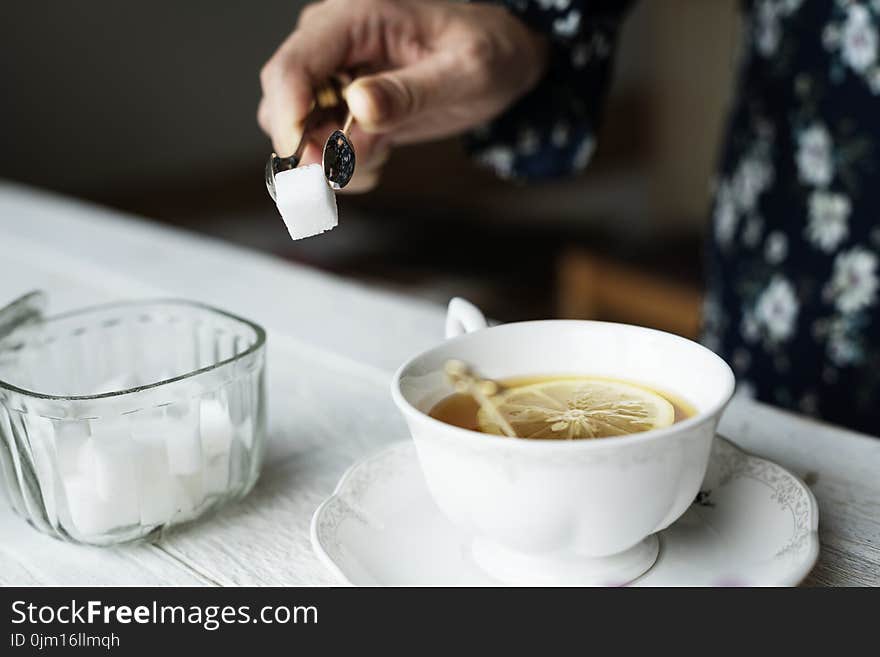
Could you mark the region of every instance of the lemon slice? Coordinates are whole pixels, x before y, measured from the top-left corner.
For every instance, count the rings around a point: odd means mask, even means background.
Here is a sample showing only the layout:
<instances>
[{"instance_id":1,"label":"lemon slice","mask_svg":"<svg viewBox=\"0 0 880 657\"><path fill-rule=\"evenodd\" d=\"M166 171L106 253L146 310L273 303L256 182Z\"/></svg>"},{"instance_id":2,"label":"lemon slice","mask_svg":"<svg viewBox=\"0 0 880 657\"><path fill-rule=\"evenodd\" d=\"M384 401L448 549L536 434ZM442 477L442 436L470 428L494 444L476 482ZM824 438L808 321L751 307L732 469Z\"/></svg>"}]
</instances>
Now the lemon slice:
<instances>
[{"instance_id":1,"label":"lemon slice","mask_svg":"<svg viewBox=\"0 0 880 657\"><path fill-rule=\"evenodd\" d=\"M497 395L492 400L498 411L513 429L518 437L534 439L586 439L625 435L670 426L675 418L674 408L668 400L651 390L632 384L598 378L569 378L553 380L511 388ZM503 434L495 414L479 409L477 419L480 429L486 433Z\"/></svg>"}]
</instances>

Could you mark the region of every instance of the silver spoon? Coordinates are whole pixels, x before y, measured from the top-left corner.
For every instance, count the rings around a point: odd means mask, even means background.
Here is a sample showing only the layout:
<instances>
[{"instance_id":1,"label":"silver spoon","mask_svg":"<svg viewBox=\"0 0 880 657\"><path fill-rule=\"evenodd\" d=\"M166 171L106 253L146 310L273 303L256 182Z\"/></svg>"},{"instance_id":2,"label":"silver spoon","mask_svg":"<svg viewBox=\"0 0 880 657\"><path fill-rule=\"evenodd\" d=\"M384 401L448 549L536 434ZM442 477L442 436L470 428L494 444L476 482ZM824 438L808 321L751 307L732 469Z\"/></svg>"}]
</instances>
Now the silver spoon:
<instances>
[{"instance_id":1,"label":"silver spoon","mask_svg":"<svg viewBox=\"0 0 880 657\"><path fill-rule=\"evenodd\" d=\"M325 176L334 190L342 189L349 183L354 173L356 161L354 147L349 137L351 128L354 122L354 118L349 111L343 129L334 131L327 140L323 152L323 164Z\"/></svg>"}]
</instances>

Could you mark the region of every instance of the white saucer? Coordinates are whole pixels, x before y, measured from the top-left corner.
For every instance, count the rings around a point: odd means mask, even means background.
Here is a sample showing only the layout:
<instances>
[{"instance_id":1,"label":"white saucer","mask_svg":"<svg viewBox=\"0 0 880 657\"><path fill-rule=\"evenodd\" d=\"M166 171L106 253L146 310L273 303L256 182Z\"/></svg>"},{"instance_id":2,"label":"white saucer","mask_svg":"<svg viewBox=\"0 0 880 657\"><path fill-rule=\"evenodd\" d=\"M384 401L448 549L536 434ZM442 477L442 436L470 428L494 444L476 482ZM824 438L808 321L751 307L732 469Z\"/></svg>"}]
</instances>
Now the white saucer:
<instances>
[{"instance_id":1,"label":"white saucer","mask_svg":"<svg viewBox=\"0 0 880 657\"><path fill-rule=\"evenodd\" d=\"M754 585L795 586L809 573L818 556L818 508L813 494L799 479L780 466L746 453L719 436L715 441L702 492L685 514L674 525L659 533L660 553L654 567L632 584L639 586L747 586ZM397 443L355 464L343 475L333 495L318 507L311 522L312 545L320 558L343 582L355 585L499 585L477 566L471 554L471 539L457 530L439 511L426 490L412 441Z\"/></svg>"}]
</instances>

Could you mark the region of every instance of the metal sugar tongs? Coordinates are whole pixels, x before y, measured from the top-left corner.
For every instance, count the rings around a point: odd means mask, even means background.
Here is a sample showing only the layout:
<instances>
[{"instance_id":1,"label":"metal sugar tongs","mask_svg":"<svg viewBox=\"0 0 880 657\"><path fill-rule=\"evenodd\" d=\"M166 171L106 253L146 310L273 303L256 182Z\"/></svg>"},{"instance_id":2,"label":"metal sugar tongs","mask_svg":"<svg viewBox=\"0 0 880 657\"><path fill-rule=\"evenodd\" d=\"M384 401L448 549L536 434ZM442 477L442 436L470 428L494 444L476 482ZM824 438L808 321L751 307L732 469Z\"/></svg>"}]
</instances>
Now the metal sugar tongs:
<instances>
[{"instance_id":1,"label":"metal sugar tongs","mask_svg":"<svg viewBox=\"0 0 880 657\"><path fill-rule=\"evenodd\" d=\"M265 182L269 195L276 201L275 174L296 168L300 163L304 151L309 139L309 133L319 125L344 116L343 127L333 132L326 141L323 152L323 162L324 174L333 190L343 189L352 178L355 168L355 151L349 135L354 121L344 96L344 90L351 81L349 76L337 75L315 90L315 98L312 107L303 124L302 134L297 147L292 155L284 157L273 152L266 163L265 172Z\"/></svg>"}]
</instances>

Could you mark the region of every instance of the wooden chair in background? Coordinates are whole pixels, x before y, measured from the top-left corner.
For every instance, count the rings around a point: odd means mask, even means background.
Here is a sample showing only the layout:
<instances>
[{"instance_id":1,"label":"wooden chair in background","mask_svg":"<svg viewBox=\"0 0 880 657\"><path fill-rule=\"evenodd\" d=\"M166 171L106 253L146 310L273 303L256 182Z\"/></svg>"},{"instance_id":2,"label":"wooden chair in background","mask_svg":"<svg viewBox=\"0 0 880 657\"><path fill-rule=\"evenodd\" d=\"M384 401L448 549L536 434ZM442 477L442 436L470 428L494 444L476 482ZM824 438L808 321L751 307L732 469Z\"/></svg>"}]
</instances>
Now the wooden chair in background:
<instances>
[{"instance_id":1,"label":"wooden chair in background","mask_svg":"<svg viewBox=\"0 0 880 657\"><path fill-rule=\"evenodd\" d=\"M599 319L640 325L672 332L690 338L697 338L700 326L702 291L695 285L679 281L634 266L595 255L581 249L571 249L560 258L557 292L557 315L569 319Z\"/></svg>"}]
</instances>

